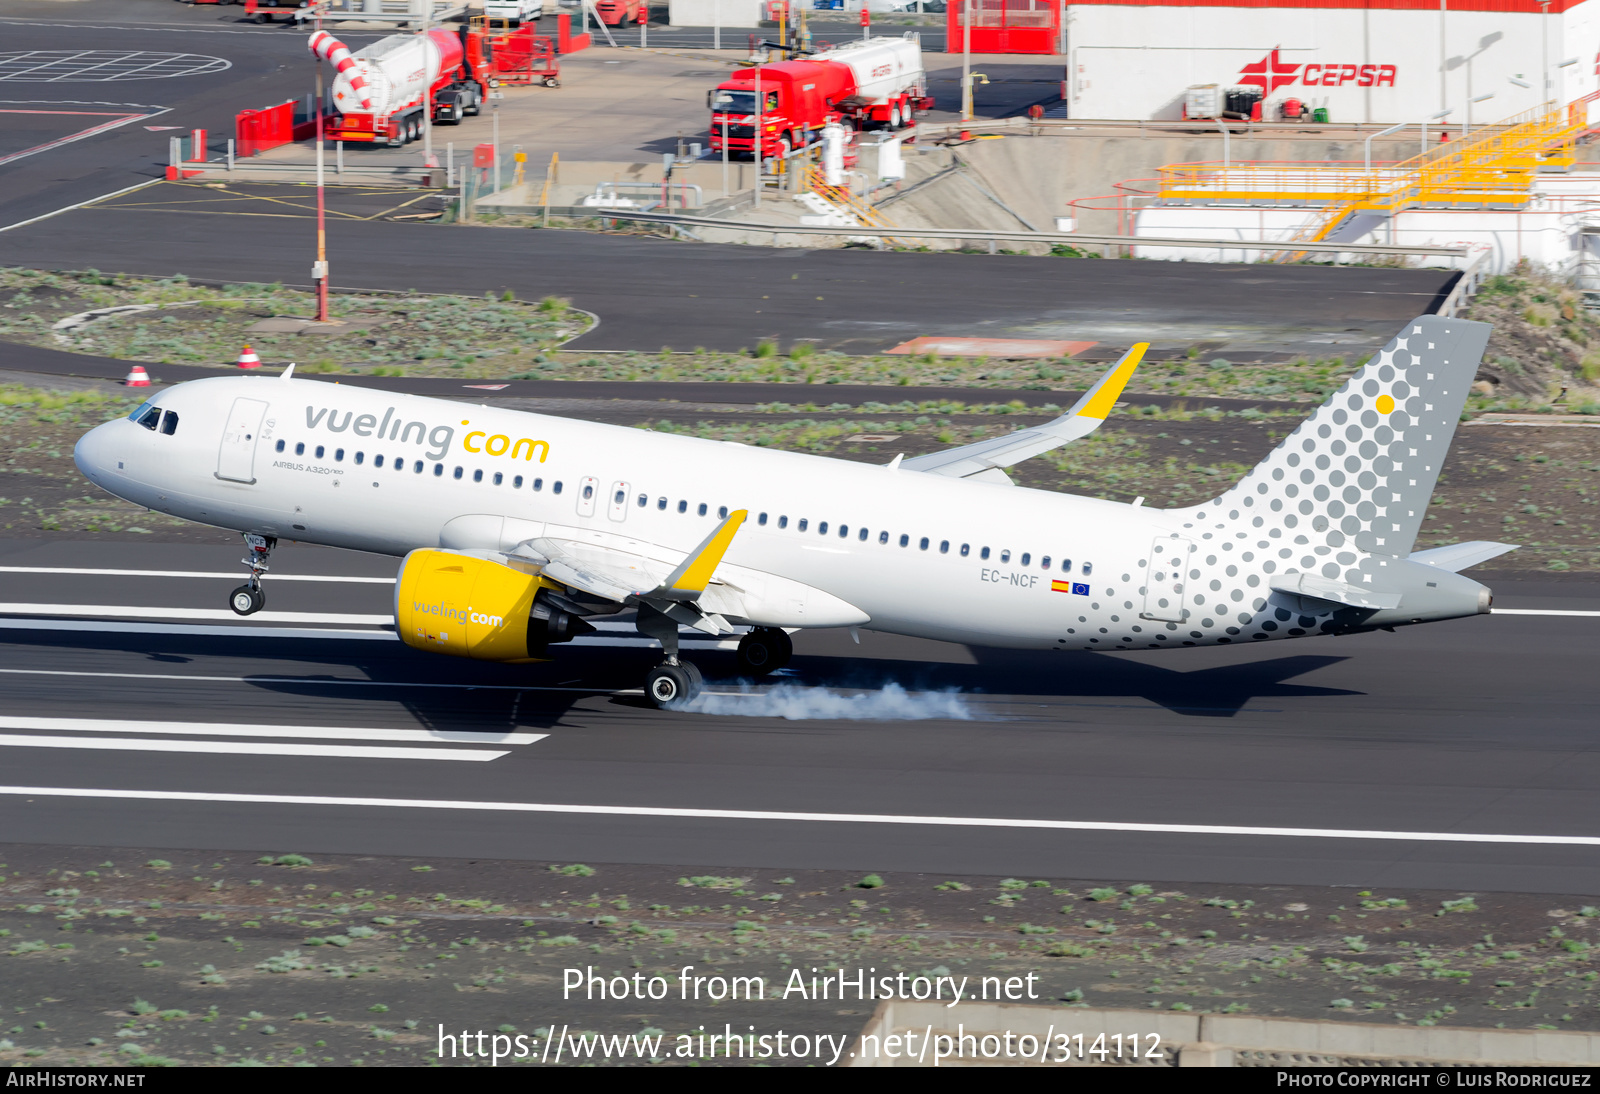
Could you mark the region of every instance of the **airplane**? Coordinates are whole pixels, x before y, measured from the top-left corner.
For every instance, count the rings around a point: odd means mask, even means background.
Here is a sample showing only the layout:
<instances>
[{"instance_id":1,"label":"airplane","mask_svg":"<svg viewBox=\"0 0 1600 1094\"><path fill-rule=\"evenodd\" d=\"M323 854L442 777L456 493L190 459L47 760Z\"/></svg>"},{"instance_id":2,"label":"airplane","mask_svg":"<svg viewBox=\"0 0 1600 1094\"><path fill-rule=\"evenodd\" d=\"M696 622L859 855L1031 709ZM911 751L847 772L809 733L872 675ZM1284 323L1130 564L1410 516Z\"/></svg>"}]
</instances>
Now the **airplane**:
<instances>
[{"instance_id":1,"label":"airplane","mask_svg":"<svg viewBox=\"0 0 1600 1094\"><path fill-rule=\"evenodd\" d=\"M399 557L394 625L408 646L460 657L518 663L550 659L553 646L594 630L589 619L633 610L638 632L660 642L665 658L643 681L648 701L667 708L692 700L704 678L679 652L680 627L720 636L739 632L739 670L760 677L786 665L797 628L857 628L993 647L1103 651L1227 645L1385 629L1489 612L1491 590L1457 572L1516 547L1481 541L1412 550L1490 330L1488 324L1424 315L1406 326L1239 482L1198 505L1170 509L1015 487L1003 469L1090 434L1106 420L1148 346L1136 345L1066 412L1047 424L927 455L877 465L295 378L293 374L206 378L166 388L124 418L96 426L76 443L75 464L98 487L150 509L244 534L249 577L228 599L241 616L265 606L262 576L280 538Z\"/></svg>"}]
</instances>

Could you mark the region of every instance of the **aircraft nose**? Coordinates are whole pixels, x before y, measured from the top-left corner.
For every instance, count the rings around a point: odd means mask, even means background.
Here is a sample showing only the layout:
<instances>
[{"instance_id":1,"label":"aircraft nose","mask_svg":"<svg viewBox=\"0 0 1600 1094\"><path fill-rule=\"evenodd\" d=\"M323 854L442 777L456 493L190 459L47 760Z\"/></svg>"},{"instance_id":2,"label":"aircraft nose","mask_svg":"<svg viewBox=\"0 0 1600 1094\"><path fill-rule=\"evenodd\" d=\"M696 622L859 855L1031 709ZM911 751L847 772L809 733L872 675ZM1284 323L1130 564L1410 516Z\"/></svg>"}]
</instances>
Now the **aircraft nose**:
<instances>
[{"instance_id":1,"label":"aircraft nose","mask_svg":"<svg viewBox=\"0 0 1600 1094\"><path fill-rule=\"evenodd\" d=\"M74 448L73 458L76 465L82 473L92 481L100 483L109 471L108 462L111 458L110 451L112 440L110 434L121 422L108 422L96 427L80 437Z\"/></svg>"}]
</instances>

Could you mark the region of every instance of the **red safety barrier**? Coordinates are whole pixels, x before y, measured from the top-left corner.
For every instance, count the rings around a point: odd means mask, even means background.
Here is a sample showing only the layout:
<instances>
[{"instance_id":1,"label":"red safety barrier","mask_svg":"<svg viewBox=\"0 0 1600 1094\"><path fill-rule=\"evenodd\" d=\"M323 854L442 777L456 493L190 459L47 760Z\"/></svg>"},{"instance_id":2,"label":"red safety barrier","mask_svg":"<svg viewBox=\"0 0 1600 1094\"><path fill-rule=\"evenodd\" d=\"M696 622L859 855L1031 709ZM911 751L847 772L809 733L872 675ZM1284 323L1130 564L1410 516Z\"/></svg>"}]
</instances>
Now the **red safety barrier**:
<instances>
[{"instance_id":1,"label":"red safety barrier","mask_svg":"<svg viewBox=\"0 0 1600 1094\"><path fill-rule=\"evenodd\" d=\"M294 123L295 102L291 100L262 110L248 110L240 112L236 118L237 155L241 157L257 155L264 151L290 143L296 139L296 127Z\"/></svg>"},{"instance_id":2,"label":"red safety barrier","mask_svg":"<svg viewBox=\"0 0 1600 1094\"><path fill-rule=\"evenodd\" d=\"M587 33L575 35L571 34L571 13L557 13L558 32L557 41L557 49L560 54L567 54L576 52L590 47L591 43L591 35Z\"/></svg>"}]
</instances>

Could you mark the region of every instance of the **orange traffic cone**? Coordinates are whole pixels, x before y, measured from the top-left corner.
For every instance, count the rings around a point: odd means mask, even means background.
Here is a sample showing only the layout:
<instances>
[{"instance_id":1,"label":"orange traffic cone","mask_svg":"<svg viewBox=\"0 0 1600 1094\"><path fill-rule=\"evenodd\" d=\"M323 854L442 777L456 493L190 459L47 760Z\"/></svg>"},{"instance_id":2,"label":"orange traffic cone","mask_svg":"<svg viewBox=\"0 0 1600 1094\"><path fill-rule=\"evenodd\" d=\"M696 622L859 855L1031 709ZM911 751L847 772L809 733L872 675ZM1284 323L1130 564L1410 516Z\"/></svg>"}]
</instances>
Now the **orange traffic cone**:
<instances>
[{"instance_id":1,"label":"orange traffic cone","mask_svg":"<svg viewBox=\"0 0 1600 1094\"><path fill-rule=\"evenodd\" d=\"M151 386L151 380L145 369L139 365L133 365L125 381L125 386L134 387L144 387Z\"/></svg>"},{"instance_id":2,"label":"orange traffic cone","mask_svg":"<svg viewBox=\"0 0 1600 1094\"><path fill-rule=\"evenodd\" d=\"M261 365L261 359L249 345L245 345L236 363L239 369L258 369Z\"/></svg>"}]
</instances>

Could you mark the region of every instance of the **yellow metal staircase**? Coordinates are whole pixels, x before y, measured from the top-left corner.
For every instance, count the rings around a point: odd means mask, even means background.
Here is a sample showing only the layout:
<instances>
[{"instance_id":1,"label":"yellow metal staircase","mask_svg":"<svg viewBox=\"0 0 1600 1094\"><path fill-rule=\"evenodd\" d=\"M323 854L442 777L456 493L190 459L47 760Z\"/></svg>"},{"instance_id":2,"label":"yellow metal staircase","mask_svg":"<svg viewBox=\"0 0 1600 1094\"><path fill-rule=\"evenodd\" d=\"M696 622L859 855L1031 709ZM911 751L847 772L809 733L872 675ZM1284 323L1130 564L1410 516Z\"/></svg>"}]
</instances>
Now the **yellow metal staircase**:
<instances>
[{"instance_id":1,"label":"yellow metal staircase","mask_svg":"<svg viewBox=\"0 0 1600 1094\"><path fill-rule=\"evenodd\" d=\"M1322 242L1351 215L1367 211L1392 213L1415 207L1467 208L1516 207L1528 202L1540 166L1569 166L1574 162L1576 138L1589 130L1588 112L1597 92L1564 106L1549 104L1480 129L1456 142L1444 143L1398 164L1370 171L1336 166L1175 164L1160 168L1158 197L1165 202L1304 204L1320 206L1289 242ZM1278 260L1296 260L1306 252L1279 251Z\"/></svg>"},{"instance_id":2,"label":"yellow metal staircase","mask_svg":"<svg viewBox=\"0 0 1600 1094\"><path fill-rule=\"evenodd\" d=\"M833 186L827 183L824 170L818 166L810 166L806 172L806 188L835 207L856 217L862 226L883 229L891 229L896 227L874 207L851 194L848 188L843 186ZM886 236L881 239L885 246L892 245L898 242Z\"/></svg>"}]
</instances>

